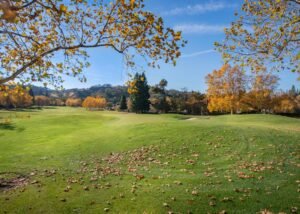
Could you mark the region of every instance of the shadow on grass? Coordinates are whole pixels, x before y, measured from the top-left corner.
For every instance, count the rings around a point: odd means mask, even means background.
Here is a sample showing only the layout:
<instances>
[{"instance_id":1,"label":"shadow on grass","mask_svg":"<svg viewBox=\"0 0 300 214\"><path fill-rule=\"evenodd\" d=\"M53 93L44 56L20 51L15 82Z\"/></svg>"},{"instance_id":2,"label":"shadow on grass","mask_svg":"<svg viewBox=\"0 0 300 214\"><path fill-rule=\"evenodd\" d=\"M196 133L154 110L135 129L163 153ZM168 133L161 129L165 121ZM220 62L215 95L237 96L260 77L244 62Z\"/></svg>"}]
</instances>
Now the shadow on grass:
<instances>
[{"instance_id":1,"label":"shadow on grass","mask_svg":"<svg viewBox=\"0 0 300 214\"><path fill-rule=\"evenodd\" d=\"M53 106L46 106L42 107L39 108L43 109L57 109L57 107Z\"/></svg>"},{"instance_id":2,"label":"shadow on grass","mask_svg":"<svg viewBox=\"0 0 300 214\"><path fill-rule=\"evenodd\" d=\"M39 112L45 109L56 109L56 107L52 106L42 106L44 107L36 106L32 106L34 107L22 108L14 108L4 109L11 112Z\"/></svg>"},{"instance_id":3,"label":"shadow on grass","mask_svg":"<svg viewBox=\"0 0 300 214\"><path fill-rule=\"evenodd\" d=\"M11 131L16 129L16 128L13 124L9 123L0 123L0 130L11 130Z\"/></svg>"},{"instance_id":4,"label":"shadow on grass","mask_svg":"<svg viewBox=\"0 0 300 214\"><path fill-rule=\"evenodd\" d=\"M9 109L9 111L20 112L38 112L44 109L41 107L30 107L28 108L21 108L13 109Z\"/></svg>"}]
</instances>

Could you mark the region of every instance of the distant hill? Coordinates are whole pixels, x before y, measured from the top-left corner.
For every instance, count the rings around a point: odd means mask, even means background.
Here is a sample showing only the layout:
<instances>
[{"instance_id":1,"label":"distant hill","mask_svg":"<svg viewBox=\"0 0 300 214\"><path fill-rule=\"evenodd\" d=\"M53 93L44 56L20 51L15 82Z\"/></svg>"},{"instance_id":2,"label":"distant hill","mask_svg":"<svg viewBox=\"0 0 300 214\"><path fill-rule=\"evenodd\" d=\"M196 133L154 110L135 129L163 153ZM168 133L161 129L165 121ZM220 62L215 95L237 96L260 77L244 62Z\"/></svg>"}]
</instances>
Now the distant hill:
<instances>
[{"instance_id":1,"label":"distant hill","mask_svg":"<svg viewBox=\"0 0 300 214\"><path fill-rule=\"evenodd\" d=\"M96 85L89 88L81 89L76 88L72 89L59 90L55 90L43 87L33 86L31 87L34 95L35 96L43 95L52 98L59 98L65 100L68 98L79 98L84 99L89 96L100 96L105 98L110 104L114 105L119 103L122 95L129 96L126 86L113 86L109 84L105 84L103 85ZM183 90L183 91L171 89L172 90L166 90L166 94L171 97L177 99L177 101L181 101L185 102L188 98L188 96L194 92L188 91ZM151 89L149 94L152 94Z\"/></svg>"},{"instance_id":2,"label":"distant hill","mask_svg":"<svg viewBox=\"0 0 300 214\"><path fill-rule=\"evenodd\" d=\"M73 88L75 89L58 90L54 90L47 88L43 87L33 86L31 87L33 92L35 96L43 95L44 96L55 98L60 98L64 99L69 98L79 98L83 99L87 97L88 96L100 96L104 97L110 102L114 104L118 102L119 102L120 99L122 95L128 96L127 90L127 86L113 86L109 84L105 84L103 85L99 85L93 86L89 88L83 89Z\"/></svg>"}]
</instances>

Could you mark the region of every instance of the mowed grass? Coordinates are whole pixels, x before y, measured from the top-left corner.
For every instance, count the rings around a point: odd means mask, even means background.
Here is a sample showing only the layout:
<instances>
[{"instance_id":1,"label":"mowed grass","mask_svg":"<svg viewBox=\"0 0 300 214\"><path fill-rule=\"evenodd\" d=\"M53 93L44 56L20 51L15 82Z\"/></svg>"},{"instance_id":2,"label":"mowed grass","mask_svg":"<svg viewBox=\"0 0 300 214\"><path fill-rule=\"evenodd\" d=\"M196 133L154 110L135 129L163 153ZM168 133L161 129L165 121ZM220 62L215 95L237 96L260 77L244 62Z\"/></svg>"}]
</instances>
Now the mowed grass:
<instances>
[{"instance_id":1,"label":"mowed grass","mask_svg":"<svg viewBox=\"0 0 300 214\"><path fill-rule=\"evenodd\" d=\"M89 112L83 109L69 108L47 108L42 110L31 110L15 112L0 111L0 121L9 120L10 124L0 126L0 178L8 180L20 175L24 176L25 181L14 188L0 188L0 213L173 213L254 213L266 210L276 213L281 212L290 213L299 211L300 168L300 120L286 117L269 115L248 115L199 117L174 115L141 115L111 112Z\"/></svg>"}]
</instances>

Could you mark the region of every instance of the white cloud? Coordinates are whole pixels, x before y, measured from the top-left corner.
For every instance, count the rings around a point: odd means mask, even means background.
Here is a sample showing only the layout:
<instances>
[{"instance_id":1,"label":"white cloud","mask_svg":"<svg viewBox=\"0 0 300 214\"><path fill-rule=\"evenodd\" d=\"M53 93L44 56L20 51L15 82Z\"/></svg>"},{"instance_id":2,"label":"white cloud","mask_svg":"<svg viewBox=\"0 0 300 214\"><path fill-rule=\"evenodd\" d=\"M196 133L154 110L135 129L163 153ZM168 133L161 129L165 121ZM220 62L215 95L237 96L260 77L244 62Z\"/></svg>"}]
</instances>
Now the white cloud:
<instances>
[{"instance_id":1,"label":"white cloud","mask_svg":"<svg viewBox=\"0 0 300 214\"><path fill-rule=\"evenodd\" d=\"M181 24L179 25L175 25L174 28L177 31L181 31L186 34L209 34L222 33L224 32L224 28L228 28L228 26L226 25L216 25L198 24Z\"/></svg>"},{"instance_id":2,"label":"white cloud","mask_svg":"<svg viewBox=\"0 0 300 214\"><path fill-rule=\"evenodd\" d=\"M211 49L207 50L196 52L189 54L184 54L183 53L182 58L187 58L194 57L202 55L211 53L215 53L216 51L214 49Z\"/></svg>"},{"instance_id":3,"label":"white cloud","mask_svg":"<svg viewBox=\"0 0 300 214\"><path fill-rule=\"evenodd\" d=\"M202 14L208 12L213 12L222 10L228 8L235 8L237 5L225 3L223 2L216 2L212 1L206 3L193 5L189 5L185 7L177 8L171 9L173 10L163 12L163 15L175 16L178 15L189 15Z\"/></svg>"}]
</instances>

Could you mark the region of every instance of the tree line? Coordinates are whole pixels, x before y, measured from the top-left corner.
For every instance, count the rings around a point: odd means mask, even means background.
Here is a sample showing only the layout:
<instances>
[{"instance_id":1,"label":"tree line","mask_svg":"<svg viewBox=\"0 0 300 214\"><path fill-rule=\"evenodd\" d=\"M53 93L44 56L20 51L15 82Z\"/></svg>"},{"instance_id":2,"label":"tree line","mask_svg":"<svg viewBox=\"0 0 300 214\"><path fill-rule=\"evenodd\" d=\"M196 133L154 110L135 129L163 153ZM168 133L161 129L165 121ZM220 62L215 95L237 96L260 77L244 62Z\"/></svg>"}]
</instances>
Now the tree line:
<instances>
[{"instance_id":1,"label":"tree line","mask_svg":"<svg viewBox=\"0 0 300 214\"><path fill-rule=\"evenodd\" d=\"M132 80L127 82L129 97L127 102L128 110L133 112L140 113L148 112L161 113L173 113L196 114L207 114L207 100L205 95L199 92L194 91L190 91L166 90L167 84L168 84L167 80L163 79L157 84L153 86L148 85L146 77L144 73L140 74L136 73Z\"/></svg>"},{"instance_id":2,"label":"tree line","mask_svg":"<svg viewBox=\"0 0 300 214\"><path fill-rule=\"evenodd\" d=\"M208 110L213 113L252 113L250 112L259 113L263 112L268 113L282 113L291 114L300 112L300 91L294 86L288 91L277 91L277 89L279 78L271 72L269 72L265 69L252 72L248 76L242 68L237 65L232 67L227 63L218 70L214 70L211 74L207 75L206 80L208 87L207 91L208 105Z\"/></svg>"},{"instance_id":3,"label":"tree line","mask_svg":"<svg viewBox=\"0 0 300 214\"><path fill-rule=\"evenodd\" d=\"M108 84L95 86L87 89L52 90L47 88L34 86L28 87L12 86L4 92L0 92L0 108L4 108L8 109L13 108L23 108L33 106L58 106L83 107L91 110L100 109L114 110L141 113L151 112L154 113L174 113L197 114L207 114L207 101L205 95L199 92L183 90L167 90L166 88L168 83L166 80L162 80L156 85L152 86L148 85L145 74L136 74L130 84L140 92L133 94L134 90L129 83L125 86L112 86ZM22 88L23 92L23 96L27 97L27 101L23 103L23 98L16 104L12 101L17 99L8 95L15 90L15 88Z\"/></svg>"},{"instance_id":4,"label":"tree line","mask_svg":"<svg viewBox=\"0 0 300 214\"><path fill-rule=\"evenodd\" d=\"M164 78L157 85L149 86L145 73L136 73L125 86L98 85L87 89L74 89L63 91L52 90L40 87L12 87L0 93L0 107L5 108L24 108L32 106L58 106L83 107L89 110L97 110L102 109L123 111L139 113L177 113L201 115L210 114L265 113L288 114L300 114L300 91L293 85L289 91L281 91L277 90L279 78L270 72L260 70L253 74L248 75L238 66L232 66L225 64L219 70L215 70L206 76L207 90L206 94L194 91L180 90L167 90L168 82Z\"/></svg>"}]
</instances>

